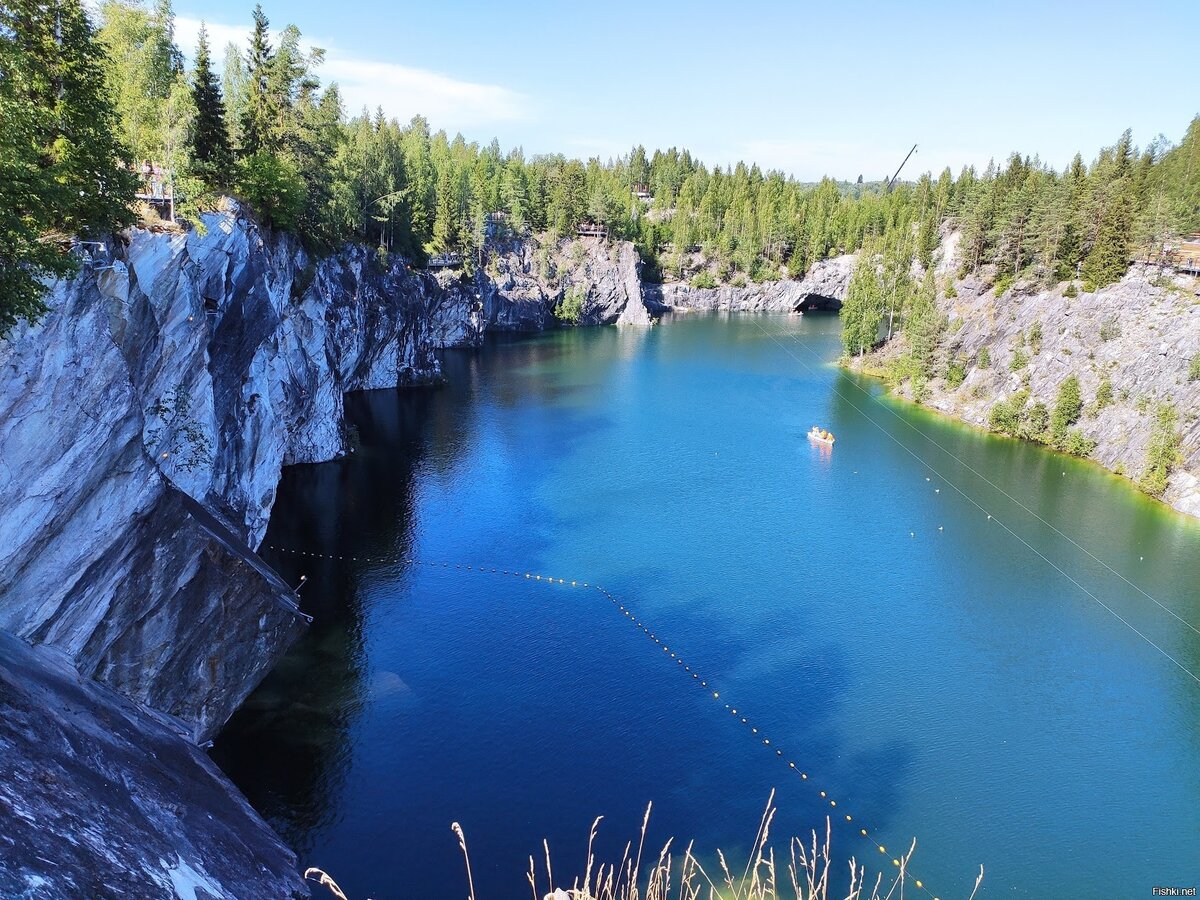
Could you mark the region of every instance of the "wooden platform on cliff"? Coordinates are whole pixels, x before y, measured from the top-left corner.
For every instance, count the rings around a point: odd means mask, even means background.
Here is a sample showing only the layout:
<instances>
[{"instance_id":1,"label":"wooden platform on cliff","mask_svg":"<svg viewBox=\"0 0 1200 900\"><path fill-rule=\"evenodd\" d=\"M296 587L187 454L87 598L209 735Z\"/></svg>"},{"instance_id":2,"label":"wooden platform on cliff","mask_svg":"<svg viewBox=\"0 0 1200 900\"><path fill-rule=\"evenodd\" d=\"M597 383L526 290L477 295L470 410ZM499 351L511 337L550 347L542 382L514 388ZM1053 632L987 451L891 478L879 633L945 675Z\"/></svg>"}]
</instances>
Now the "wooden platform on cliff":
<instances>
[{"instance_id":1,"label":"wooden platform on cliff","mask_svg":"<svg viewBox=\"0 0 1200 900\"><path fill-rule=\"evenodd\" d=\"M608 231L606 226L593 223L581 223L577 228L577 235L583 237L598 237L603 239L608 237Z\"/></svg>"},{"instance_id":2,"label":"wooden platform on cliff","mask_svg":"<svg viewBox=\"0 0 1200 900\"><path fill-rule=\"evenodd\" d=\"M451 269L460 268L463 263L463 258L461 254L448 252L435 255L428 260L427 269Z\"/></svg>"}]
</instances>

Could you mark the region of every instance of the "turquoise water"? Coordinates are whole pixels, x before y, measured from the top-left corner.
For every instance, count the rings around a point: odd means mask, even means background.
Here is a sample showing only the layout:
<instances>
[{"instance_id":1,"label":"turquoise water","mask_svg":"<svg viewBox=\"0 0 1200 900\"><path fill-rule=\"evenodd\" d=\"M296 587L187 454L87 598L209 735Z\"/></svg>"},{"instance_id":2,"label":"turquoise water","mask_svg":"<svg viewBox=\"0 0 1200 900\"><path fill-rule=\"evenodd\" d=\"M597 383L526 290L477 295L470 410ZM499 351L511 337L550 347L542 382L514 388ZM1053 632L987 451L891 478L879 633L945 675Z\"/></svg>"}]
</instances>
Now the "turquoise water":
<instances>
[{"instance_id":1,"label":"turquoise water","mask_svg":"<svg viewBox=\"0 0 1200 900\"><path fill-rule=\"evenodd\" d=\"M884 397L877 385L837 370L837 319L741 316L677 319L645 333L600 329L564 331L447 354L445 387L347 398L360 448L348 460L286 471L267 544L358 561L262 551L294 584L303 573L313 628L224 731L213 754L307 864L331 871L353 898L463 898L467 884L451 821L465 828L479 899L530 896L524 873L548 838L559 875L583 869L590 823L603 814L597 852L615 862L654 801L648 846L692 840L704 861L719 847L741 860L772 788L779 808L775 835L804 834L833 814L836 896L850 854L880 870L916 836L913 870L940 897L968 897L980 864L987 870L980 897L1143 897L1155 886L1200 883L1200 681L1200 527L1147 500L1097 467L977 432ZM597 592L452 567L459 563L603 584L721 693L716 699ZM814 422L837 433L836 450L824 454L804 438ZM409 558L451 563L450 569L403 562Z\"/></svg>"}]
</instances>

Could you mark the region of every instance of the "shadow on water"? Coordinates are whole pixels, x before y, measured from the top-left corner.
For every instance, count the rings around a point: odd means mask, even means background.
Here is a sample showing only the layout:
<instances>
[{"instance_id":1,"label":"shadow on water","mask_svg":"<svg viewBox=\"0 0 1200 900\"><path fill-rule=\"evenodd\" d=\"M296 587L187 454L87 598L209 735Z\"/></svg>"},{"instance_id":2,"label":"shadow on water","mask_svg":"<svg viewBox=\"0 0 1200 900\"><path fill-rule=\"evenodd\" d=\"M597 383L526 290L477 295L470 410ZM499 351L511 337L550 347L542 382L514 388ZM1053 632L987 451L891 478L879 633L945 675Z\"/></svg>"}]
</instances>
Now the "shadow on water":
<instances>
[{"instance_id":1,"label":"shadow on water","mask_svg":"<svg viewBox=\"0 0 1200 900\"><path fill-rule=\"evenodd\" d=\"M354 751L348 740L349 722L363 706L365 657L360 584L362 569L333 559L273 552L269 547L303 548L336 557L367 556L385 560L407 552L412 540L413 475L430 441L440 439L447 448L457 445L453 435L432 435L434 394L427 391L378 391L346 397L347 416L359 435L355 456L324 464L285 468L262 555L292 585L307 576L301 606L314 618L311 627L224 728L212 752L215 760L245 792L249 800L303 857L312 831L331 825L337 812L329 806Z\"/></svg>"}]
</instances>

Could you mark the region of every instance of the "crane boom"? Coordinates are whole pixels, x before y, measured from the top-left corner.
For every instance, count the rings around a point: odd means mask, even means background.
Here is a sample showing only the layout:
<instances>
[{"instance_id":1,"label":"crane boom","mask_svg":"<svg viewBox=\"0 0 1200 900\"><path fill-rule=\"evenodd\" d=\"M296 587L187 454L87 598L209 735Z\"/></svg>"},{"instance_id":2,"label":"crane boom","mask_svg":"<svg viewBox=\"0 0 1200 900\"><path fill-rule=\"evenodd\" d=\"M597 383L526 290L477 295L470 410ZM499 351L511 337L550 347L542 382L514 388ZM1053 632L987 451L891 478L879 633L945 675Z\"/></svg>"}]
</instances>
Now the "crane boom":
<instances>
[{"instance_id":1,"label":"crane boom","mask_svg":"<svg viewBox=\"0 0 1200 900\"><path fill-rule=\"evenodd\" d=\"M894 174L888 182L884 193L890 193L900 173L904 166L916 151L918 145L914 144Z\"/></svg>"}]
</instances>

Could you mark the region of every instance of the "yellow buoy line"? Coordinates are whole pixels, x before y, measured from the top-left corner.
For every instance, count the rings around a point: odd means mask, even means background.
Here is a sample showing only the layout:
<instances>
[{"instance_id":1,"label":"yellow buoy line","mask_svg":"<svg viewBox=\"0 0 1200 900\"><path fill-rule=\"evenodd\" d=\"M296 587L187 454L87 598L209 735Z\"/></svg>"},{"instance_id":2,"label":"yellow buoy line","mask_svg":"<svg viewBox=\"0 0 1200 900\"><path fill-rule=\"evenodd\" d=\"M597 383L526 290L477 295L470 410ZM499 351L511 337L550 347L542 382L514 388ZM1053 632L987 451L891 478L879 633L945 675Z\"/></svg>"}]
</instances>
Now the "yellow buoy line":
<instances>
[{"instance_id":1,"label":"yellow buoy line","mask_svg":"<svg viewBox=\"0 0 1200 900\"><path fill-rule=\"evenodd\" d=\"M726 711L740 724L746 727L755 742L769 751L806 785L818 793L820 798L830 806L831 815L844 817L844 822L859 826L854 831L860 838L869 841L874 851L888 858L899 871L899 879L922 890L935 900L940 900L909 869L903 853L892 855L885 844L877 842L875 834L860 822L824 789L818 788L809 773L761 731L742 708L729 702L707 676L702 675L652 629L648 623L601 585L577 579L573 580L542 575L522 570L425 560L402 556L394 561L408 565L427 566L434 569L468 571L479 574L515 577L527 582L597 591L608 599L630 623L661 650L689 680ZM328 554L312 551L306 551L265 543L265 549L307 558L343 561L382 561L384 557Z\"/></svg>"}]
</instances>

